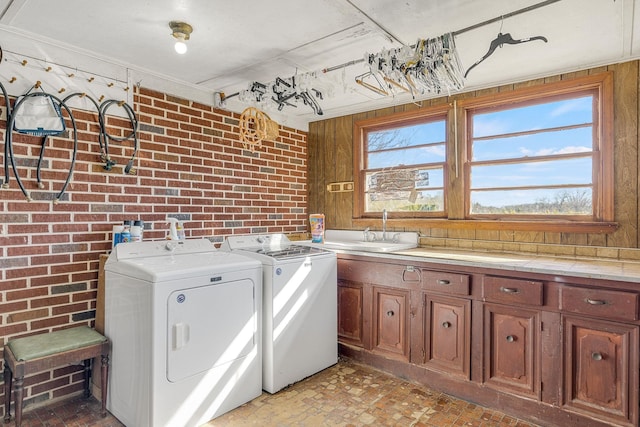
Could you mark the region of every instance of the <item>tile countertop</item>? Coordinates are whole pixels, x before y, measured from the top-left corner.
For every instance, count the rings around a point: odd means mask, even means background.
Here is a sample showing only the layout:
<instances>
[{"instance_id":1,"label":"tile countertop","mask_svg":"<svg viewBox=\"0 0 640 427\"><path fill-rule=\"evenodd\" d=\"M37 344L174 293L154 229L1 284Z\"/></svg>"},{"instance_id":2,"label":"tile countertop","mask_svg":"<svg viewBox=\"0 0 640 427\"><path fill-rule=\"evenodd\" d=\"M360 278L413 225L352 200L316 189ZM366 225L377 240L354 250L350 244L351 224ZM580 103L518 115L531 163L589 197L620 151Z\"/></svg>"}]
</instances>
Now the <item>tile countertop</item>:
<instances>
[{"instance_id":1,"label":"tile countertop","mask_svg":"<svg viewBox=\"0 0 640 427\"><path fill-rule=\"evenodd\" d=\"M528 272L620 281L640 283L640 263L633 261L609 260L586 258L573 258L547 255L498 253L438 248L417 248L413 249L382 253L355 251L335 251L339 253L345 253L398 260L433 262L452 265L490 268L511 271Z\"/></svg>"}]
</instances>

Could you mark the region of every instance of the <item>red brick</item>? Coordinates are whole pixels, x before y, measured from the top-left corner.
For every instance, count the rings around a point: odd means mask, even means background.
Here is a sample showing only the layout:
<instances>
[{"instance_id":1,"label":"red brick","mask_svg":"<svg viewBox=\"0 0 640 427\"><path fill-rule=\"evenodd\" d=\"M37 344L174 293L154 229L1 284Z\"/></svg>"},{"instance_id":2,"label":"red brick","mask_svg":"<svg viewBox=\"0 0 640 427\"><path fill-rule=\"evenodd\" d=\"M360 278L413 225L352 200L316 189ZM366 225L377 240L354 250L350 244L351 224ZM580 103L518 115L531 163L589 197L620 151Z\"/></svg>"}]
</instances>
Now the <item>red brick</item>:
<instances>
[{"instance_id":1,"label":"red brick","mask_svg":"<svg viewBox=\"0 0 640 427\"><path fill-rule=\"evenodd\" d=\"M16 324L4 326L0 327L0 337L4 337L5 342L6 344L6 338L17 334L22 333L27 331L27 324L25 323L19 323L21 324Z\"/></svg>"},{"instance_id":2,"label":"red brick","mask_svg":"<svg viewBox=\"0 0 640 427\"><path fill-rule=\"evenodd\" d=\"M61 306L52 308L52 315L57 316L57 315L86 311L88 310L88 305L85 301L84 303L79 303L68 305Z\"/></svg>"},{"instance_id":3,"label":"red brick","mask_svg":"<svg viewBox=\"0 0 640 427\"><path fill-rule=\"evenodd\" d=\"M57 317L52 317L38 321L31 322L31 329L41 329L50 328L54 326L64 325L69 323L69 316L61 316Z\"/></svg>"},{"instance_id":4,"label":"red brick","mask_svg":"<svg viewBox=\"0 0 640 427\"><path fill-rule=\"evenodd\" d=\"M72 297L73 302L91 300L95 299L97 295L97 291L88 291L86 292L74 293Z\"/></svg>"},{"instance_id":5,"label":"red brick","mask_svg":"<svg viewBox=\"0 0 640 427\"><path fill-rule=\"evenodd\" d=\"M32 308L44 307L48 307L56 305L60 305L69 303L69 295L59 295L57 296L53 296L45 298L37 299L31 299L30 304Z\"/></svg>"},{"instance_id":6,"label":"red brick","mask_svg":"<svg viewBox=\"0 0 640 427\"><path fill-rule=\"evenodd\" d=\"M15 279L20 277L24 277L41 276L47 273L47 268L42 266L36 268L32 267L28 268L22 268L7 270L5 272L5 277L8 279Z\"/></svg>"}]
</instances>

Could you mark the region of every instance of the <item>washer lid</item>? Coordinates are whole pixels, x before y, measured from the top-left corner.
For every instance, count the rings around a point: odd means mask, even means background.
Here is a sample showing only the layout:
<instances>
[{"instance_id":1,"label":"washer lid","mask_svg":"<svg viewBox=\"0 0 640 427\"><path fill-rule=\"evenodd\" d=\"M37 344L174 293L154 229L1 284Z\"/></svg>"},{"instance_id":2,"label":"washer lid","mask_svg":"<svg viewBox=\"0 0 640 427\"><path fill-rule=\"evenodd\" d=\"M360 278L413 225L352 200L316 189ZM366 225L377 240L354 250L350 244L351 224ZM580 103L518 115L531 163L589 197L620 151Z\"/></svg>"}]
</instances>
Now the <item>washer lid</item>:
<instances>
[{"instance_id":1,"label":"washer lid","mask_svg":"<svg viewBox=\"0 0 640 427\"><path fill-rule=\"evenodd\" d=\"M276 259L304 258L304 257L330 253L332 252L320 248L298 245L288 245L281 247L254 248L248 249L241 249L244 251L251 252Z\"/></svg>"}]
</instances>

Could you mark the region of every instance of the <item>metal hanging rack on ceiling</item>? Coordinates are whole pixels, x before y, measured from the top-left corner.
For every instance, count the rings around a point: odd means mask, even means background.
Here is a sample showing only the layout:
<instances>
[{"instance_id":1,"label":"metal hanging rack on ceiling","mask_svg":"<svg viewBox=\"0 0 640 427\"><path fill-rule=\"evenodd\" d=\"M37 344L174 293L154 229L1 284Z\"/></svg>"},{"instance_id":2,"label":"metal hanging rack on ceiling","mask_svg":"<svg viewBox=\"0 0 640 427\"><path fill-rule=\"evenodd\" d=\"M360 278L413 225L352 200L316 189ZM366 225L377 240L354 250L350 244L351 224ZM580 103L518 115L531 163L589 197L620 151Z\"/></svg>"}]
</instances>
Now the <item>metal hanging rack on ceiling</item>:
<instances>
[{"instance_id":1,"label":"metal hanging rack on ceiling","mask_svg":"<svg viewBox=\"0 0 640 427\"><path fill-rule=\"evenodd\" d=\"M364 58L350 61L342 64L322 69L323 74L366 62L370 70L355 77L356 83L382 96L394 95L398 93L409 93L415 98L415 94L438 93L444 91L461 90L464 86L464 81L470 70L492 54L497 46L501 47L503 43L514 44L535 40L547 41L545 37L539 36L514 41L509 34L501 34L492 42L491 49L477 62L465 72L457 55L454 38L459 35L475 29L561 1L562 0L547 0L431 39L421 40L411 46L404 45L396 49L384 50L377 54L365 54ZM311 107L316 115L324 114L317 100L323 100L323 90L311 84L319 85L318 73L312 72L283 79L279 77L267 84L253 82L248 89L229 95L219 94L221 104L227 99L238 96L242 102L257 104L264 108L275 105L280 112L285 106L297 107L296 102L300 101L305 105ZM392 37L386 30L380 27L387 37ZM298 83L303 81L307 83L303 86Z\"/></svg>"},{"instance_id":2,"label":"metal hanging rack on ceiling","mask_svg":"<svg viewBox=\"0 0 640 427\"><path fill-rule=\"evenodd\" d=\"M515 16L541 8L551 4L558 2L562 0L548 0L505 14L481 22L464 28L450 33L454 37L478 28ZM335 66L325 68L320 71L326 73L338 70L365 62L365 58L346 62Z\"/></svg>"}]
</instances>

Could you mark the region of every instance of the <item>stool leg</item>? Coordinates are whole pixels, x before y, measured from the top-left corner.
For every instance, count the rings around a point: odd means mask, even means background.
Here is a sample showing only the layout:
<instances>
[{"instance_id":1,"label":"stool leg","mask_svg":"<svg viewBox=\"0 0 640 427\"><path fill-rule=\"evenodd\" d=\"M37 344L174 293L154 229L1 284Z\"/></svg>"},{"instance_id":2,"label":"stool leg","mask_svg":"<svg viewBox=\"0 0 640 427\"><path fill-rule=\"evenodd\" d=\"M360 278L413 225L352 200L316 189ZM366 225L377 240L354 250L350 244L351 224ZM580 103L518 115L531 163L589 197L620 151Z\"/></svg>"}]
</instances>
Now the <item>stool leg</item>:
<instances>
[{"instance_id":1,"label":"stool leg","mask_svg":"<svg viewBox=\"0 0 640 427\"><path fill-rule=\"evenodd\" d=\"M91 396L90 382L91 364L91 359L86 359L83 361L84 365L84 377L83 375L84 383L84 397L87 398Z\"/></svg>"},{"instance_id":2,"label":"stool leg","mask_svg":"<svg viewBox=\"0 0 640 427\"><path fill-rule=\"evenodd\" d=\"M23 387L24 381L24 377L15 378L15 385L14 392L15 398L14 402L15 410L14 409L15 415L15 427L21 427L22 412L23 398L24 391Z\"/></svg>"},{"instance_id":3,"label":"stool leg","mask_svg":"<svg viewBox=\"0 0 640 427\"><path fill-rule=\"evenodd\" d=\"M7 363L5 360L4 379L5 405L4 423L9 423L11 419L10 409L11 403L12 379L12 374L11 370L7 367Z\"/></svg>"},{"instance_id":4,"label":"stool leg","mask_svg":"<svg viewBox=\"0 0 640 427\"><path fill-rule=\"evenodd\" d=\"M109 355L107 354L101 356L101 416L106 418L107 413L106 408L107 396L108 374Z\"/></svg>"}]
</instances>

